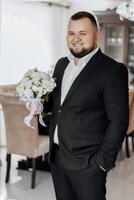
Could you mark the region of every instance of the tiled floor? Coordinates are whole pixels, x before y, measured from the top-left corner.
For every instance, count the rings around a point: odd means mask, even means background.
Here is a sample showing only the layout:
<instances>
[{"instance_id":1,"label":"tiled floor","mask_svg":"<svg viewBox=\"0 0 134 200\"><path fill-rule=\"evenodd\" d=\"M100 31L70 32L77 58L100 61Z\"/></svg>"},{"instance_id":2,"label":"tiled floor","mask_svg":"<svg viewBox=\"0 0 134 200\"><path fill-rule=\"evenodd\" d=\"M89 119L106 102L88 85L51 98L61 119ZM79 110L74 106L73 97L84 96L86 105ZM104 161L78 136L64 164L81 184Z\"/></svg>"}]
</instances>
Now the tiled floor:
<instances>
[{"instance_id":1,"label":"tiled floor","mask_svg":"<svg viewBox=\"0 0 134 200\"><path fill-rule=\"evenodd\" d=\"M12 166L10 183L6 184L4 183L5 173L5 150L3 149L2 148L0 157L2 160L2 165L0 168L0 200L55 200L55 197L50 173L46 172L39 171L37 172L36 181L36 188L32 190L31 188L30 190L31 173L28 171L16 170L17 160L20 160L20 157L14 155L12 161ZM134 200L134 153L129 159L125 158L124 160L120 161L114 169L109 172L107 180L107 200Z\"/></svg>"}]
</instances>

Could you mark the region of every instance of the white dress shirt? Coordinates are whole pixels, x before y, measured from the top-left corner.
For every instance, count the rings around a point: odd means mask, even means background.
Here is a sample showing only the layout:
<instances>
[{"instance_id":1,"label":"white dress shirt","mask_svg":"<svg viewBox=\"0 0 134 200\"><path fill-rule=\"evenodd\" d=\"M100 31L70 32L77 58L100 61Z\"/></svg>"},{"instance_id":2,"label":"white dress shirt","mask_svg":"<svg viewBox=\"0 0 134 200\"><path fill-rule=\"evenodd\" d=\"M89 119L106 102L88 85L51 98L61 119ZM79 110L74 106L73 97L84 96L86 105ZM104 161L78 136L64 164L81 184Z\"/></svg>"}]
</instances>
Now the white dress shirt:
<instances>
[{"instance_id":1,"label":"white dress shirt","mask_svg":"<svg viewBox=\"0 0 134 200\"><path fill-rule=\"evenodd\" d=\"M74 59L73 55L70 54L68 57L69 61L70 61L64 72L64 73L61 86L61 106L63 102L72 84L76 78L88 62L92 57L99 49L99 47L97 47L97 48L87 55L79 59L79 61L77 65L74 63ZM55 129L54 136L54 143L59 144L58 135L58 126L57 124Z\"/></svg>"}]
</instances>

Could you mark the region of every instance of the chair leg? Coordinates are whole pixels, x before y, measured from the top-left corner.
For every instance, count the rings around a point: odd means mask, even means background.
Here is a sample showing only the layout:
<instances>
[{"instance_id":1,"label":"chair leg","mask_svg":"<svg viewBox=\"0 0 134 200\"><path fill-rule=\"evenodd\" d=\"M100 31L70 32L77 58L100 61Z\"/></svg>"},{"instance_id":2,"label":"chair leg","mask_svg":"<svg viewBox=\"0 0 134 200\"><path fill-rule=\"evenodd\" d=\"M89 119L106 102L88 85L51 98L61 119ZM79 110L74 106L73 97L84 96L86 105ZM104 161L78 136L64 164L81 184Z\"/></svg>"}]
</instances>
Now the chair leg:
<instances>
[{"instance_id":1,"label":"chair leg","mask_svg":"<svg viewBox=\"0 0 134 200\"><path fill-rule=\"evenodd\" d=\"M9 154L7 153L6 159L7 163L7 167L6 176L5 182L8 183L9 182L10 174L11 160L11 154Z\"/></svg>"},{"instance_id":2,"label":"chair leg","mask_svg":"<svg viewBox=\"0 0 134 200\"><path fill-rule=\"evenodd\" d=\"M36 172L36 158L32 158L32 174L31 187L33 190L35 188L35 184Z\"/></svg>"},{"instance_id":3,"label":"chair leg","mask_svg":"<svg viewBox=\"0 0 134 200\"><path fill-rule=\"evenodd\" d=\"M48 153L47 153L45 154L44 155L44 161L48 162Z\"/></svg>"},{"instance_id":4,"label":"chair leg","mask_svg":"<svg viewBox=\"0 0 134 200\"><path fill-rule=\"evenodd\" d=\"M130 155L129 150L129 145L128 136L126 136L126 141L125 139L126 145L126 155L129 159Z\"/></svg>"}]
</instances>

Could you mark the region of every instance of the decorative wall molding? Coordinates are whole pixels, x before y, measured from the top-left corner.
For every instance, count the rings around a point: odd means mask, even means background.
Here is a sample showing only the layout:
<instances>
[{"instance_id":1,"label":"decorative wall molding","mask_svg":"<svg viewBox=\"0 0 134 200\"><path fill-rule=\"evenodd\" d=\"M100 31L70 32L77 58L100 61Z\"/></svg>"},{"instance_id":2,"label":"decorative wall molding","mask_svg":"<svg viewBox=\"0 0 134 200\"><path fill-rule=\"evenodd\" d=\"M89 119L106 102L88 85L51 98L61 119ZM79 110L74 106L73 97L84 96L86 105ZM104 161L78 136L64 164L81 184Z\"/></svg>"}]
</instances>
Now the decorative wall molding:
<instances>
[{"instance_id":1,"label":"decorative wall molding","mask_svg":"<svg viewBox=\"0 0 134 200\"><path fill-rule=\"evenodd\" d=\"M49 0L51 1L43 0L6 0L6 2L11 4L16 3L14 4L18 3L16 4L20 3L19 4L21 3L26 4L31 4L36 6L37 5L46 6L46 5L50 7L52 6L56 7L60 7L63 8L68 9L70 8L70 4L65 1L59 1Z\"/></svg>"}]
</instances>

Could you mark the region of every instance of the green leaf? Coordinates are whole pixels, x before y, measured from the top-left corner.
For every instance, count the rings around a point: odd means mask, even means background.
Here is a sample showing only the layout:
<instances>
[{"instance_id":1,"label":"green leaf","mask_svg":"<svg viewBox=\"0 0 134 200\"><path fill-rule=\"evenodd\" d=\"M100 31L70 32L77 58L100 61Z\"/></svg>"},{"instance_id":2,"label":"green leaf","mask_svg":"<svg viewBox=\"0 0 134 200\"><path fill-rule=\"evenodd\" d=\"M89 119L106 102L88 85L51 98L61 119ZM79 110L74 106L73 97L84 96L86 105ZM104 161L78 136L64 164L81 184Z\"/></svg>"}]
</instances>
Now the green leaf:
<instances>
[{"instance_id":1,"label":"green leaf","mask_svg":"<svg viewBox=\"0 0 134 200\"><path fill-rule=\"evenodd\" d=\"M46 96L45 94L44 99L47 103L49 100L49 96L47 95Z\"/></svg>"}]
</instances>

